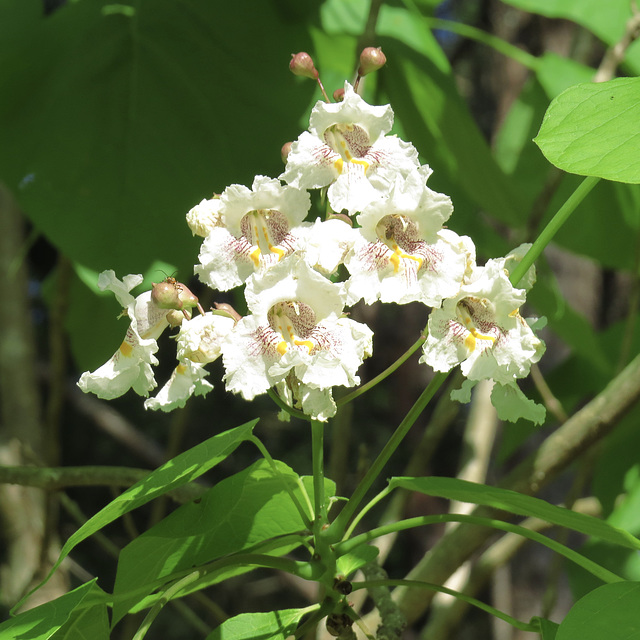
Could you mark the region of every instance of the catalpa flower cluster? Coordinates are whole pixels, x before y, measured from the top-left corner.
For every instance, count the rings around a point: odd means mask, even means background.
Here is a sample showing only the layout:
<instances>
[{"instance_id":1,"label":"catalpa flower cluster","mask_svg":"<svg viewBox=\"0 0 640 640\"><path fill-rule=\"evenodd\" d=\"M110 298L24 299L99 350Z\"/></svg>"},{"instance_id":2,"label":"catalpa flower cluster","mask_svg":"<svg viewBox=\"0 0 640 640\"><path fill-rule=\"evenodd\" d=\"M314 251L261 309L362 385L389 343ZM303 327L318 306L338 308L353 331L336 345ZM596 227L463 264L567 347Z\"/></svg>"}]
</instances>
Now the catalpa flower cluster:
<instances>
[{"instance_id":1,"label":"catalpa flower cluster","mask_svg":"<svg viewBox=\"0 0 640 640\"><path fill-rule=\"evenodd\" d=\"M243 318L230 307L204 311L186 286L170 278L134 298L130 292L143 278L128 275L120 282L111 270L100 275L99 287L113 291L131 322L123 343L108 362L95 371L83 373L78 386L103 398L114 398L131 389L146 398L157 386L152 367L156 363L157 339L164 330L177 326L178 364L167 382L144 407L167 411L183 405L191 395L205 395L212 387L205 365L222 357L225 387L249 400L272 389L285 404L323 422L336 413L332 387L359 385L358 368L372 353L372 330L349 317L348 307L356 304L421 302L431 308L421 361L440 372L459 365L470 382L486 379L517 390L516 379L526 376L545 348L519 310L525 301L526 288L516 288L509 282L509 270L521 258L527 247L478 267L473 241L445 227L454 210L450 198L426 186L432 169L421 163L415 147L390 133L394 118L391 106L369 106L356 90L361 77L380 62L380 50L365 50L355 86L346 82L337 102L319 101L312 110L309 129L288 147L284 172L277 178L256 176L251 187L234 184L212 199L204 200L186 215L191 232L203 238L195 273L203 283L221 292L243 286L248 312ZM318 79L317 72L304 53L292 59L292 71ZM328 215L314 217L311 197L319 191L328 201ZM530 287L535 277L531 269L525 280Z\"/></svg>"}]
</instances>

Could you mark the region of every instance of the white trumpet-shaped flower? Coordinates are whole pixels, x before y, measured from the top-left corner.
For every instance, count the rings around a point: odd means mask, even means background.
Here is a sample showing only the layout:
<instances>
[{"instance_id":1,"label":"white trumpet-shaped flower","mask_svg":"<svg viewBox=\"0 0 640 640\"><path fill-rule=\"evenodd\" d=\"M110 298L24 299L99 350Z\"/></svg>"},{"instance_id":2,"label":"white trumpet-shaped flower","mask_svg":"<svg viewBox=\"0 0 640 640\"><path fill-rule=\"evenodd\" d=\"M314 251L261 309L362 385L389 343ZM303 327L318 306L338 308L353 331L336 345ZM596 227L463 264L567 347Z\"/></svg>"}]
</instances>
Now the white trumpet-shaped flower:
<instances>
[{"instance_id":1,"label":"white trumpet-shaped flower","mask_svg":"<svg viewBox=\"0 0 640 640\"><path fill-rule=\"evenodd\" d=\"M158 346L156 340L169 325L167 319L168 309L160 309L152 299L150 290L134 298L129 291L142 282L142 275L127 275L121 282L112 270L101 272L98 281L99 289L112 291L130 319L130 324L124 340L114 355L103 365L93 372L83 373L77 385L85 392L91 392L104 399L112 399L122 395L131 388L139 395L148 396L149 392L157 386L151 366L158 362L155 356Z\"/></svg>"},{"instance_id":2,"label":"white trumpet-shaped flower","mask_svg":"<svg viewBox=\"0 0 640 640\"><path fill-rule=\"evenodd\" d=\"M235 320L229 316L208 312L182 323L177 338L177 354L179 362L168 381L154 398L146 399L144 405L146 409L169 411L183 406L191 395L205 396L214 386L206 380L207 371L204 366L221 356L221 345L235 325Z\"/></svg>"},{"instance_id":3,"label":"white trumpet-shaped flower","mask_svg":"<svg viewBox=\"0 0 640 640\"><path fill-rule=\"evenodd\" d=\"M428 336L423 348L424 353L419 361L427 363L437 371L448 371L460 363L462 372L469 380L491 379L505 385L528 375L531 365L539 360L545 349L544 343L538 339L529 325L520 315L519 308L525 302L526 290L513 287L504 268L505 259L489 260L486 265L475 270L468 283L464 284L456 295L443 301L442 308L432 310L428 323Z\"/></svg>"},{"instance_id":4,"label":"white trumpet-shaped flower","mask_svg":"<svg viewBox=\"0 0 640 640\"><path fill-rule=\"evenodd\" d=\"M330 394L331 387L338 385L350 387L360 382L356 372L365 357L371 355L372 333L367 326L341 316L346 299L342 286L331 282L315 271L298 257L292 256L274 267L262 276L255 276L248 281L245 293L250 314L239 321L222 346L226 387L249 400L281 382L289 390L280 397L312 417L324 420L334 414L336 409Z\"/></svg>"},{"instance_id":5,"label":"white trumpet-shaped flower","mask_svg":"<svg viewBox=\"0 0 640 640\"><path fill-rule=\"evenodd\" d=\"M455 295L461 285L469 257L467 247L470 240L463 240L452 231L442 230L442 226L452 213L453 209L449 196L430 190L424 183L431 170L424 166L406 178L397 177L388 198L372 201L356 219L361 226L359 236L345 262L351 276L346 286L350 304L362 299L369 305L375 301L405 303L419 300L430 306L439 306L443 298Z\"/></svg>"},{"instance_id":6,"label":"white trumpet-shaped flower","mask_svg":"<svg viewBox=\"0 0 640 640\"><path fill-rule=\"evenodd\" d=\"M219 222L210 229L202 245L195 271L204 282L217 289L225 291L242 284L252 273L265 271L296 250L299 240L295 230L303 221L310 207L309 193L291 186L283 186L278 180L256 175L251 189L241 185L232 185L226 188L220 197Z\"/></svg>"},{"instance_id":7,"label":"white trumpet-shaped flower","mask_svg":"<svg viewBox=\"0 0 640 640\"><path fill-rule=\"evenodd\" d=\"M281 178L291 185L301 188L317 188L329 185L328 198L331 206L337 213L345 209L351 215L361 210L370 202L388 189L397 174L405 175L419 166L418 154L414 146L388 134L393 124L393 112L390 106L371 106L360 97L347 81L343 101L329 104L319 101L312 110L309 131L303 132L293 144L287 158L287 165Z\"/></svg>"}]
</instances>

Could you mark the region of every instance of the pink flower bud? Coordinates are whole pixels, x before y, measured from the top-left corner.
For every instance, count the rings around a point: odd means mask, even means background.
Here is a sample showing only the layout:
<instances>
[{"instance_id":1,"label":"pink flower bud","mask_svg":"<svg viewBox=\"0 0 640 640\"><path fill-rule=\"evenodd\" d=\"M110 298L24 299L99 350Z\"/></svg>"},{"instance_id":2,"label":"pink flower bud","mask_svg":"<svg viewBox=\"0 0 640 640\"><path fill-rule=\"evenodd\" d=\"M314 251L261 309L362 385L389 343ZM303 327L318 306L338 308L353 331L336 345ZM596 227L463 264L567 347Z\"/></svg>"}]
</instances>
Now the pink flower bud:
<instances>
[{"instance_id":1,"label":"pink flower bud","mask_svg":"<svg viewBox=\"0 0 640 640\"><path fill-rule=\"evenodd\" d=\"M288 156L291 150L292 144L292 142L287 142L282 146L281 151L281 158L283 163L286 164Z\"/></svg>"},{"instance_id":2,"label":"pink flower bud","mask_svg":"<svg viewBox=\"0 0 640 640\"><path fill-rule=\"evenodd\" d=\"M358 76L364 76L373 71L376 71L386 64L386 58L379 46L378 48L372 47L367 47L362 52L360 56L360 66L358 70Z\"/></svg>"},{"instance_id":3,"label":"pink flower bud","mask_svg":"<svg viewBox=\"0 0 640 640\"><path fill-rule=\"evenodd\" d=\"M340 89L335 90L333 94L333 98L335 102L342 102L344 98L344 88L340 88Z\"/></svg>"},{"instance_id":4,"label":"pink flower bud","mask_svg":"<svg viewBox=\"0 0 640 640\"><path fill-rule=\"evenodd\" d=\"M311 56L305 52L300 52L296 54L292 54L292 58L289 66L291 71L296 75L306 77L315 80L317 79L319 74L315 67Z\"/></svg>"}]
</instances>

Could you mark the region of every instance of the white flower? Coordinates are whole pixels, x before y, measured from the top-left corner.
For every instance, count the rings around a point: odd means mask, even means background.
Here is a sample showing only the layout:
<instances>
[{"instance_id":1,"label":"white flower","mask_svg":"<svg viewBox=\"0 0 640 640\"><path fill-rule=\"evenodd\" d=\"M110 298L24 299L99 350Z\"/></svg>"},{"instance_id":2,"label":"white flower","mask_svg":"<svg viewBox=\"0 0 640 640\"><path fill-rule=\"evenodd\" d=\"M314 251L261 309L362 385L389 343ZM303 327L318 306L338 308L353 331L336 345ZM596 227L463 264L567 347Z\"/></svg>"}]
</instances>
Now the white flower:
<instances>
[{"instance_id":1,"label":"white flower","mask_svg":"<svg viewBox=\"0 0 640 640\"><path fill-rule=\"evenodd\" d=\"M405 303L419 300L430 306L439 306L443 298L455 295L461 285L469 257L466 249L468 242L461 239L452 231L443 232L442 226L454 210L449 197L431 190L423 183L431 170L423 169L413 172L405 179L398 177L387 199L374 201L356 218L361 227L359 238L344 263L352 276L346 285L350 304L363 298L368 305L375 301Z\"/></svg>"},{"instance_id":2,"label":"white flower","mask_svg":"<svg viewBox=\"0 0 640 640\"><path fill-rule=\"evenodd\" d=\"M155 354L158 348L156 340L169 325L166 317L170 310L158 308L151 298L151 291L147 291L134 299L128 291L142 282L142 275L128 275L121 281L117 279L114 272L110 270L100 274L97 285L103 290L111 290L122 305L131 321L124 340L115 354L103 365L93 372L84 372L77 385L85 392L91 392L104 399L112 399L123 395L130 387L139 395L148 396L150 390L156 387L156 383L151 366L158 363Z\"/></svg>"},{"instance_id":3,"label":"white flower","mask_svg":"<svg viewBox=\"0 0 640 640\"><path fill-rule=\"evenodd\" d=\"M290 186L282 186L278 180L256 175L251 189L238 185L231 185L221 194L220 223L210 230L202 245L199 256L200 264L195 266L195 272L208 284L217 289L224 291L240 285L252 274L269 268L297 249L298 239L295 230L303 221L310 207L310 199L307 192Z\"/></svg>"},{"instance_id":4,"label":"white flower","mask_svg":"<svg viewBox=\"0 0 640 640\"><path fill-rule=\"evenodd\" d=\"M222 347L227 389L240 394L249 399L284 381L291 391L288 401L299 401L302 410L312 417L325 420L336 412L331 395L323 392L336 385L352 386L360 382L356 372L365 357L371 354L372 333L367 326L341 316L345 300L342 287L331 282L315 271L299 258L293 256L274 267L261 277L255 276L248 281L245 293L251 315L240 320Z\"/></svg>"},{"instance_id":5,"label":"white flower","mask_svg":"<svg viewBox=\"0 0 640 640\"><path fill-rule=\"evenodd\" d=\"M177 339L178 346L177 353L179 364L174 370L169 380L154 398L147 399L144 404L146 409L170 411L178 407L184 407L188 398L194 395L206 395L214 386L206 380L207 371L203 366L217 359L221 354L221 345L235 325L234 319L228 316L207 312L182 323Z\"/></svg>"},{"instance_id":6,"label":"white flower","mask_svg":"<svg viewBox=\"0 0 640 640\"><path fill-rule=\"evenodd\" d=\"M463 284L457 296L444 300L442 308L431 311L428 324L428 337L423 347L424 354L419 361L427 363L437 371L448 371L461 362L462 373L470 380L492 379L502 384L509 384L515 379L527 376L532 363L537 362L544 352L545 347L519 313L519 308L525 301L525 291L512 286L503 267L503 258L488 263L474 272L471 282Z\"/></svg>"},{"instance_id":7,"label":"white flower","mask_svg":"<svg viewBox=\"0 0 640 640\"><path fill-rule=\"evenodd\" d=\"M222 206L221 198L213 198L211 199L204 199L187 213L186 217L187 223L193 234L198 236L205 237L216 227L222 226L220 210Z\"/></svg>"},{"instance_id":8,"label":"white flower","mask_svg":"<svg viewBox=\"0 0 640 640\"><path fill-rule=\"evenodd\" d=\"M346 209L350 215L362 210L364 206L387 190L397 174L405 175L419 166L417 150L412 145L392 136L386 136L393 123L393 112L390 106L370 106L353 89L349 83L345 83L344 101L330 104L319 101L312 110L309 131L301 134L288 155L286 168L281 178L291 185L302 188L317 188L329 185L328 197L331 207L338 212Z\"/></svg>"},{"instance_id":9,"label":"white flower","mask_svg":"<svg viewBox=\"0 0 640 640\"><path fill-rule=\"evenodd\" d=\"M358 237L358 231L352 228L349 223L337 217L323 221L318 218L314 224L305 226L303 234L304 240L304 249L303 253L305 262L318 271L326 275L331 275L336 272L340 264L344 263L346 257L351 250Z\"/></svg>"}]
</instances>

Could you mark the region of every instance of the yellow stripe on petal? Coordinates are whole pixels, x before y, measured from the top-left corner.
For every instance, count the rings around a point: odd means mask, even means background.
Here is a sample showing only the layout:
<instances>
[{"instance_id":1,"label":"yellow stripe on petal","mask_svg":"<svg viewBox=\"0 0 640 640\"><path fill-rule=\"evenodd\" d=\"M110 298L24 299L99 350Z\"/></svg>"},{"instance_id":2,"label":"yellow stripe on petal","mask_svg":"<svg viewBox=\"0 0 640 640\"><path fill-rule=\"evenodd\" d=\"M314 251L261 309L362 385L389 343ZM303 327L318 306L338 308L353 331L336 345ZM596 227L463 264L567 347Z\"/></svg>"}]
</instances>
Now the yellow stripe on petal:
<instances>
[{"instance_id":1,"label":"yellow stripe on petal","mask_svg":"<svg viewBox=\"0 0 640 640\"><path fill-rule=\"evenodd\" d=\"M131 357L132 352L133 350L133 346L129 343L125 341L123 341L119 349L123 356L127 357Z\"/></svg>"},{"instance_id":2,"label":"yellow stripe on petal","mask_svg":"<svg viewBox=\"0 0 640 640\"><path fill-rule=\"evenodd\" d=\"M304 346L308 349L309 353L310 355L311 353L315 347L314 343L310 341L306 340L294 340L294 344L298 346Z\"/></svg>"},{"instance_id":3,"label":"yellow stripe on petal","mask_svg":"<svg viewBox=\"0 0 640 640\"><path fill-rule=\"evenodd\" d=\"M176 368L176 373L182 375L184 375L187 369L183 364L179 364Z\"/></svg>"}]
</instances>

